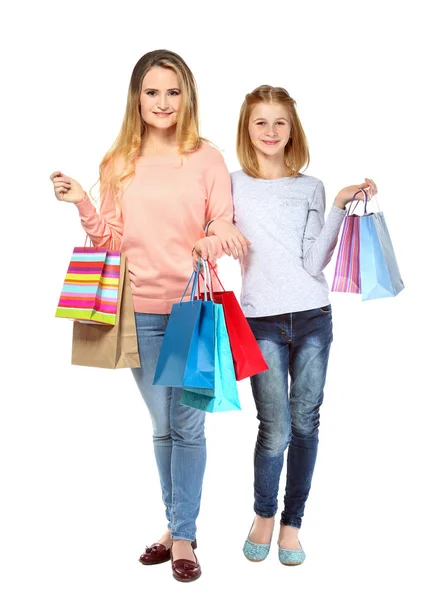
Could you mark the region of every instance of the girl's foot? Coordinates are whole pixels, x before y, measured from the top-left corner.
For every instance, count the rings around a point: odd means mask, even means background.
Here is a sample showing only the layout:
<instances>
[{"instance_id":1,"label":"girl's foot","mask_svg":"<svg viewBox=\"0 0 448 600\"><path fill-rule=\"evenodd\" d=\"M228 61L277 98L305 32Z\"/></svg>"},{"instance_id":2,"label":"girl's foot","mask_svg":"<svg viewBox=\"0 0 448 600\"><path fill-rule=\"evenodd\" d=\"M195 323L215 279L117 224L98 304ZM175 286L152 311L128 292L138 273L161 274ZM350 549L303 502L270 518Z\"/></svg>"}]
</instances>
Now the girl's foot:
<instances>
[{"instance_id":1,"label":"girl's foot","mask_svg":"<svg viewBox=\"0 0 448 600\"><path fill-rule=\"evenodd\" d=\"M261 517L258 515L256 515L248 538L251 542L258 544L270 544L274 528L275 521L275 517L267 518Z\"/></svg>"},{"instance_id":2,"label":"girl's foot","mask_svg":"<svg viewBox=\"0 0 448 600\"><path fill-rule=\"evenodd\" d=\"M299 529L293 526L281 525L279 533L278 544L280 548L288 550L303 550L299 540L298 535Z\"/></svg>"}]
</instances>

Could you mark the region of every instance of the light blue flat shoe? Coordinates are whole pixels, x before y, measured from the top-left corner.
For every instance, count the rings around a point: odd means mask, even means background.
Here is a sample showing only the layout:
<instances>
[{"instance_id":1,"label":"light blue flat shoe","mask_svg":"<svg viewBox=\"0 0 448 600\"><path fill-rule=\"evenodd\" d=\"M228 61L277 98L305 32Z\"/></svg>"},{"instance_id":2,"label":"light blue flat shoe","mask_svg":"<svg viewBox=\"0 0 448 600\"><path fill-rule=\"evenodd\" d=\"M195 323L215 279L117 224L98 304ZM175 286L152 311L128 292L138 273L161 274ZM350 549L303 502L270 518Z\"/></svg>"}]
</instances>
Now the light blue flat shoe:
<instances>
[{"instance_id":1,"label":"light blue flat shoe","mask_svg":"<svg viewBox=\"0 0 448 600\"><path fill-rule=\"evenodd\" d=\"M247 559L253 562L260 562L266 559L269 553L270 549L271 543L267 544L262 544L253 542L249 540L250 534L252 530L255 520L254 520L249 531L249 533L243 547L243 553Z\"/></svg>"},{"instance_id":2,"label":"light blue flat shoe","mask_svg":"<svg viewBox=\"0 0 448 600\"><path fill-rule=\"evenodd\" d=\"M244 544L243 549L244 554L247 559L253 562L260 562L266 559L269 553L271 544L263 544L255 543L247 539Z\"/></svg>"},{"instance_id":3,"label":"light blue flat shoe","mask_svg":"<svg viewBox=\"0 0 448 600\"><path fill-rule=\"evenodd\" d=\"M281 563L287 566L292 566L299 565L303 563L306 557L306 553L302 550L294 550L284 549L278 546L278 553L279 559Z\"/></svg>"}]
</instances>

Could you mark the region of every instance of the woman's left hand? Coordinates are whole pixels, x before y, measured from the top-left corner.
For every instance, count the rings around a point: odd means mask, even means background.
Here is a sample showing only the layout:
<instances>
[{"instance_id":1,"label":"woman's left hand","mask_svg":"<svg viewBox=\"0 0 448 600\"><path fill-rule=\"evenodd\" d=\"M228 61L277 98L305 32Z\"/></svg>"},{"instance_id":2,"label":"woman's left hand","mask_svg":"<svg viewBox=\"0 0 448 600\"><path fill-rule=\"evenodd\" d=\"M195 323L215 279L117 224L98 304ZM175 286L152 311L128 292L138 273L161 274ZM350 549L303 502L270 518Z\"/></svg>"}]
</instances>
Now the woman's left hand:
<instances>
[{"instance_id":1,"label":"woman's left hand","mask_svg":"<svg viewBox=\"0 0 448 600\"><path fill-rule=\"evenodd\" d=\"M375 183L372 179L365 178L365 182L361 184L355 185L351 185L344 188L339 192L335 199L334 203L338 208L344 209L348 203L354 200L362 200L364 197L360 190L362 189L366 191L369 200L375 195L377 194L377 187Z\"/></svg>"},{"instance_id":2,"label":"woman's left hand","mask_svg":"<svg viewBox=\"0 0 448 600\"><path fill-rule=\"evenodd\" d=\"M216 258L214 255L213 245L211 240L208 238L202 238L197 241L192 252L193 260L193 266L196 271L197 267L198 259L201 258L206 261L209 260L213 267L216 263Z\"/></svg>"}]
</instances>

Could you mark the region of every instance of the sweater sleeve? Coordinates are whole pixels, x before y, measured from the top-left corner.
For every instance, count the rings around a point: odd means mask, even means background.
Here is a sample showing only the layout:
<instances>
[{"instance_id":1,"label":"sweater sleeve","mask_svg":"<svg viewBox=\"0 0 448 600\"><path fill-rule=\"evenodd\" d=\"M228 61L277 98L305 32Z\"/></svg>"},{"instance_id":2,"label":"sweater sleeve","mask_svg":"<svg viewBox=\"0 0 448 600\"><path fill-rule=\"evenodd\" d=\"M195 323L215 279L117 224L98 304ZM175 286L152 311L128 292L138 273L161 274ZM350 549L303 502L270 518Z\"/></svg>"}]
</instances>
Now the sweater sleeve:
<instances>
[{"instance_id":1,"label":"sweater sleeve","mask_svg":"<svg viewBox=\"0 0 448 600\"><path fill-rule=\"evenodd\" d=\"M319 275L330 261L337 243L338 235L346 213L345 209L341 209L333 205L329 213L326 222L324 218L325 210L325 190L322 182L319 182L316 187L312 201L309 210L303 240L303 266L310 275L315 276Z\"/></svg>"},{"instance_id":2,"label":"sweater sleeve","mask_svg":"<svg viewBox=\"0 0 448 600\"><path fill-rule=\"evenodd\" d=\"M121 215L117 217L116 210L116 206L112 191L109 187L104 193L101 188L100 193L101 201L99 215L86 193L81 202L76 204L81 220L81 224L94 245L99 245L110 248L113 244L114 249L120 249L123 232L123 223Z\"/></svg>"},{"instance_id":3,"label":"sweater sleeve","mask_svg":"<svg viewBox=\"0 0 448 600\"><path fill-rule=\"evenodd\" d=\"M209 223L212 220L223 219L233 223L233 204L231 188L231 181L229 172L221 154L217 152L217 157L206 170L205 179L205 183L207 195L206 202L205 221L204 225ZM213 235L207 238L212 241L215 255L218 259L222 256L223 252L222 244L217 236Z\"/></svg>"}]
</instances>

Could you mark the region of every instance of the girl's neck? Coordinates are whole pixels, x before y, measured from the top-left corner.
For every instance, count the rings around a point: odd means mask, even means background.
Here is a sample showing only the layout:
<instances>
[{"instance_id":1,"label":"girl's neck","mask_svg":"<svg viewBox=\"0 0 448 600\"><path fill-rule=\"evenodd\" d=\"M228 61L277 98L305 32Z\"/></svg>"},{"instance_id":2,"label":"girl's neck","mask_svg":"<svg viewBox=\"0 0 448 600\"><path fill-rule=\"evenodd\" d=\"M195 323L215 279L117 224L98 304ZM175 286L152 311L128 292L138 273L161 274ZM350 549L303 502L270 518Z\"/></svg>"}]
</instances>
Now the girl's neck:
<instances>
[{"instance_id":1,"label":"girl's neck","mask_svg":"<svg viewBox=\"0 0 448 600\"><path fill-rule=\"evenodd\" d=\"M285 163L284 157L284 153L278 156L267 156L258 151L257 153L259 167L261 174L261 178L269 180L273 180L290 176L291 172Z\"/></svg>"},{"instance_id":2,"label":"girl's neck","mask_svg":"<svg viewBox=\"0 0 448 600\"><path fill-rule=\"evenodd\" d=\"M153 127L147 127L146 131L143 136L140 151L140 156L159 156L174 155L178 154L179 146L176 137L176 127L173 127L167 130L157 129Z\"/></svg>"}]
</instances>

